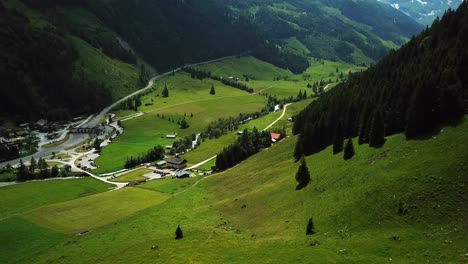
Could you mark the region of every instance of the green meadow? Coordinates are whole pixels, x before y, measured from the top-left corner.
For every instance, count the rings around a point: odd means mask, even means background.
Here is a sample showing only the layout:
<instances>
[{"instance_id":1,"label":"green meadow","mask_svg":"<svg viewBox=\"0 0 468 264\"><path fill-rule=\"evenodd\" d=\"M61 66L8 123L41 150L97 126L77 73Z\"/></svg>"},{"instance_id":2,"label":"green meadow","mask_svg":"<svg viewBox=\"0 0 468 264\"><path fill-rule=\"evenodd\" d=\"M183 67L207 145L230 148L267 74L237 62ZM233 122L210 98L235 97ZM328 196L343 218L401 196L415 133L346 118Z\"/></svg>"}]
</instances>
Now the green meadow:
<instances>
[{"instance_id":1,"label":"green meadow","mask_svg":"<svg viewBox=\"0 0 468 264\"><path fill-rule=\"evenodd\" d=\"M138 110L143 111L145 115L123 122L125 132L115 141L102 150L102 154L95 162L101 167L94 172L99 173L109 172L122 169L127 158L132 155L136 156L146 152L151 148L158 145L164 146L171 145L175 141L164 138L168 134L176 134L179 138L199 133L210 123L220 118L231 116L237 116L241 113L250 113L260 111L264 106L267 99L263 96L249 93L227 86L215 81L191 79L187 73L180 73L170 77L156 84L154 91L142 97L143 105L153 99L155 104L151 106L143 106ZM157 97L165 84L169 89L169 98ZM185 118L191 127L181 130L177 122ZM216 94L210 96L209 92L212 84L216 87Z\"/></svg>"},{"instance_id":2,"label":"green meadow","mask_svg":"<svg viewBox=\"0 0 468 264\"><path fill-rule=\"evenodd\" d=\"M304 189L296 192L294 176L298 166L291 155L297 137L291 137L252 157L232 169L218 175L180 180L167 179L43 207L19 216L20 221L3 220L3 224L22 231L11 237L7 243L14 245L25 241L24 234L45 235L40 243L27 243L20 247L9 247L10 252L0 258L22 255L17 258L2 259L3 263L25 262L32 263L52 262L56 263L113 262L132 263L186 263L299 263L304 262L327 263L462 263L465 259L468 228L464 219L468 218L467 167L468 153L465 146L468 141L468 121L456 127L447 127L429 139L407 141L402 134L389 137L382 148L371 148L366 145L355 145L356 155L350 160L344 161L341 154L332 155L331 147L306 159L313 181ZM305 227L310 216L314 220L316 234L305 236ZM176 226L181 225L185 237L180 240L173 239ZM10 232L1 227L2 237ZM85 230L91 231L82 235L75 234ZM92 222L91 211L97 219Z\"/></svg>"},{"instance_id":3,"label":"green meadow","mask_svg":"<svg viewBox=\"0 0 468 264\"><path fill-rule=\"evenodd\" d=\"M145 180L146 178L142 176L153 171L152 170L144 168L140 168L122 175L114 179L112 179L112 181L117 182L130 182L134 181Z\"/></svg>"},{"instance_id":4,"label":"green meadow","mask_svg":"<svg viewBox=\"0 0 468 264\"><path fill-rule=\"evenodd\" d=\"M22 213L32 209L56 203L70 200L105 191L112 187L112 185L101 182L91 178L83 178L81 179L52 180L28 182L0 188L0 195L3 199L0 199L0 219L12 216L12 215Z\"/></svg>"},{"instance_id":5,"label":"green meadow","mask_svg":"<svg viewBox=\"0 0 468 264\"><path fill-rule=\"evenodd\" d=\"M167 196L160 193L148 191L142 189L126 188L118 191L110 192L89 196L74 200L43 207L25 213L24 216L33 222L37 224L65 234L73 234L85 232L117 221L145 208L159 204L166 200Z\"/></svg>"}]
</instances>

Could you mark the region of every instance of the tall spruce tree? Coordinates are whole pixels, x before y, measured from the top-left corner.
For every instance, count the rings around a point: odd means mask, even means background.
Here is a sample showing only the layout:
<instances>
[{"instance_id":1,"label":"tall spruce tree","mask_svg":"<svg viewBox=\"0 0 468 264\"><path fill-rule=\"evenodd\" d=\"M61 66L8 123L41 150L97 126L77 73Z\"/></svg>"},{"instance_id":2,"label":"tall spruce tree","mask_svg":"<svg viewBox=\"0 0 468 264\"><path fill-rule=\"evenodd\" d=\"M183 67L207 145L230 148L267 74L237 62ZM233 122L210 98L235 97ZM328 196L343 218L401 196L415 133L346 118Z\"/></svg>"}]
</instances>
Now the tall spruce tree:
<instances>
[{"instance_id":1,"label":"tall spruce tree","mask_svg":"<svg viewBox=\"0 0 468 264\"><path fill-rule=\"evenodd\" d=\"M384 117L381 110L378 110L374 113L371 124L371 128L369 138L369 145L372 147L377 147L382 146L385 142L385 130Z\"/></svg>"},{"instance_id":2,"label":"tall spruce tree","mask_svg":"<svg viewBox=\"0 0 468 264\"><path fill-rule=\"evenodd\" d=\"M33 158L35 157L31 157L29 169L29 173L32 175L36 174L35 173L36 168L37 170L37 163L35 159Z\"/></svg>"},{"instance_id":3,"label":"tall spruce tree","mask_svg":"<svg viewBox=\"0 0 468 264\"><path fill-rule=\"evenodd\" d=\"M301 158L301 163L296 174L296 180L298 183L297 187L296 185L296 190L299 190L304 188L309 184L311 180L309 171L304 157Z\"/></svg>"},{"instance_id":4,"label":"tall spruce tree","mask_svg":"<svg viewBox=\"0 0 468 264\"><path fill-rule=\"evenodd\" d=\"M167 85L168 84L165 84L162 92L162 97L169 97L169 91Z\"/></svg>"},{"instance_id":5,"label":"tall spruce tree","mask_svg":"<svg viewBox=\"0 0 468 264\"><path fill-rule=\"evenodd\" d=\"M348 160L352 158L355 154L353 143L351 138L347 140L346 145L344 149L344 157L343 155L344 160Z\"/></svg>"},{"instance_id":6,"label":"tall spruce tree","mask_svg":"<svg viewBox=\"0 0 468 264\"><path fill-rule=\"evenodd\" d=\"M315 228L312 217L310 217L306 229L306 235L310 235L315 234Z\"/></svg>"},{"instance_id":7,"label":"tall spruce tree","mask_svg":"<svg viewBox=\"0 0 468 264\"><path fill-rule=\"evenodd\" d=\"M210 95L215 95L216 93L214 85L212 83L210 91Z\"/></svg>"},{"instance_id":8,"label":"tall spruce tree","mask_svg":"<svg viewBox=\"0 0 468 264\"><path fill-rule=\"evenodd\" d=\"M47 163L43 158L39 158L38 163L39 174L39 178L44 179L49 177L49 167Z\"/></svg>"},{"instance_id":9,"label":"tall spruce tree","mask_svg":"<svg viewBox=\"0 0 468 264\"><path fill-rule=\"evenodd\" d=\"M175 232L175 239L178 240L183 238L183 232L181 228L180 229L180 225L179 224Z\"/></svg>"},{"instance_id":10,"label":"tall spruce tree","mask_svg":"<svg viewBox=\"0 0 468 264\"><path fill-rule=\"evenodd\" d=\"M24 164L21 158L20 161L19 166L16 173L16 179L18 182L22 182L28 180L30 175L28 169Z\"/></svg>"}]
</instances>

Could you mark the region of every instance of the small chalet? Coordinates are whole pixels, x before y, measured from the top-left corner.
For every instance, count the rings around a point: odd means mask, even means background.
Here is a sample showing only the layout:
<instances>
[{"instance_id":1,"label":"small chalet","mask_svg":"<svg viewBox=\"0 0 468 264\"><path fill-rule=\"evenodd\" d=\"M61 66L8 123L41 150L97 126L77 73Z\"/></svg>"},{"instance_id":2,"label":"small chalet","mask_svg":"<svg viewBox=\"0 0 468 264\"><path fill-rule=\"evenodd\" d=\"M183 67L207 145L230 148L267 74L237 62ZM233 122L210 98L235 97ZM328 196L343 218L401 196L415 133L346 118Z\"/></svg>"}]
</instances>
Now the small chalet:
<instances>
[{"instance_id":1,"label":"small chalet","mask_svg":"<svg viewBox=\"0 0 468 264\"><path fill-rule=\"evenodd\" d=\"M273 143L275 143L279 141L283 138L282 134L278 133L271 133L271 139Z\"/></svg>"},{"instance_id":2,"label":"small chalet","mask_svg":"<svg viewBox=\"0 0 468 264\"><path fill-rule=\"evenodd\" d=\"M188 162L184 159L176 157L171 157L167 159L167 167L173 168L176 169L181 169L186 167L187 163Z\"/></svg>"},{"instance_id":3,"label":"small chalet","mask_svg":"<svg viewBox=\"0 0 468 264\"><path fill-rule=\"evenodd\" d=\"M177 179L188 178L190 177L190 173L186 172L188 171L182 170L181 171L177 171L175 174L175 175Z\"/></svg>"}]
</instances>

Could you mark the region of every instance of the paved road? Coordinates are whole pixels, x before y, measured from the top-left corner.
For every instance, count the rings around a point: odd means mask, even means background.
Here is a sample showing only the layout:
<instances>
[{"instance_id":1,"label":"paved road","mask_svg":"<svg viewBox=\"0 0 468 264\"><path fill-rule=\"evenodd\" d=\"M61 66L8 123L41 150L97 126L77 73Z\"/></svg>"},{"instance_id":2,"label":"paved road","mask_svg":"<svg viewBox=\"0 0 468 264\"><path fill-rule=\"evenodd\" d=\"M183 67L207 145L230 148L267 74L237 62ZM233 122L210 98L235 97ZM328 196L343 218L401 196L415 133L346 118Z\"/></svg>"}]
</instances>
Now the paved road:
<instances>
[{"instance_id":1,"label":"paved road","mask_svg":"<svg viewBox=\"0 0 468 264\"><path fill-rule=\"evenodd\" d=\"M286 112L288 106L292 104L291 103L287 103L289 104L284 105L282 114L281 115L281 116L274 121L264 129L261 131L265 131L272 127L274 125L283 118Z\"/></svg>"},{"instance_id":2,"label":"paved road","mask_svg":"<svg viewBox=\"0 0 468 264\"><path fill-rule=\"evenodd\" d=\"M127 96L115 102L109 106L105 108L98 114L92 117L88 118L88 122L81 124L81 127L93 127L100 123L102 119L109 111L122 102L136 95L145 91L153 86L154 82L163 78L173 73L181 70L183 68L176 68L178 69L161 74L150 79L146 87L134 92ZM21 158L24 161L29 161L33 156L36 160L40 157L50 156L53 152L57 153L65 149L76 145L91 137L87 134L71 134L68 140L62 144L58 146L49 148L45 148L39 147L38 152L32 155ZM228 56L224 57L207 61L191 64L186 65L186 67L190 67L202 65L211 63L235 57L236 56ZM4 167L8 164L14 166L19 164L20 159L17 159L1 163L0 164L0 168Z\"/></svg>"}]
</instances>

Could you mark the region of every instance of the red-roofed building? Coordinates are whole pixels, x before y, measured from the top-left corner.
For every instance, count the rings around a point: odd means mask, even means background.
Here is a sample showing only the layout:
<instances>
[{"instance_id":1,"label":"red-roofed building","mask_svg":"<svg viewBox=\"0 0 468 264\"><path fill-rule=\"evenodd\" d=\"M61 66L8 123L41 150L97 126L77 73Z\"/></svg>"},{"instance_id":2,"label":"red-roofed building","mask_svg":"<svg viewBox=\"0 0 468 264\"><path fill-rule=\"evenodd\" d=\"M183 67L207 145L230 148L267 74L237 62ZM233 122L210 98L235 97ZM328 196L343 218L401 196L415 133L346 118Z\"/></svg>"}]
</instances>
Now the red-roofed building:
<instances>
[{"instance_id":1,"label":"red-roofed building","mask_svg":"<svg viewBox=\"0 0 468 264\"><path fill-rule=\"evenodd\" d=\"M271 139L273 143L274 141L274 143L282 139L283 135L282 137L282 134L278 133L270 133L271 135Z\"/></svg>"}]
</instances>

